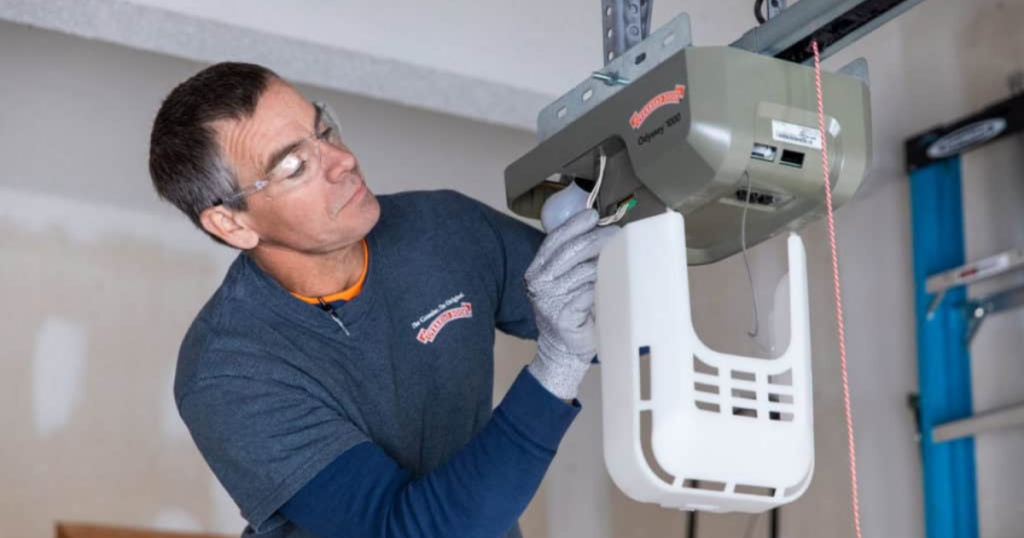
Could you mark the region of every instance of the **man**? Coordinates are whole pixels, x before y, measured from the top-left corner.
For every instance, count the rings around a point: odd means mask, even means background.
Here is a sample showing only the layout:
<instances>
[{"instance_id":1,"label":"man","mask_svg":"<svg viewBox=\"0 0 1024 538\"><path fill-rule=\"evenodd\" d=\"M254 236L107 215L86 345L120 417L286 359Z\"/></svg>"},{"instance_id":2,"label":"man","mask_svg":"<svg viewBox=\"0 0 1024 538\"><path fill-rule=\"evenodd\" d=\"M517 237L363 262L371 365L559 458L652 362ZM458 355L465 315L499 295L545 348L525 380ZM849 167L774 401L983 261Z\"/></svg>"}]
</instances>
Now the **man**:
<instances>
[{"instance_id":1,"label":"man","mask_svg":"<svg viewBox=\"0 0 1024 538\"><path fill-rule=\"evenodd\" d=\"M357 158L344 142L331 110L311 103L271 71L251 64L223 63L205 69L172 91L157 114L151 137L150 170L156 190L213 238L241 251L218 290L195 319L182 344L175 383L176 404L199 449L248 522L246 533L274 536L400 537L519 536L516 521L537 489L564 433L579 410L575 392L595 352L592 311L597 252L615 231L596 227L596 211L584 211L545 238L533 229L454 192L421 192L375 197L367 187ZM494 328L516 336L538 339L538 353L492 414Z\"/></svg>"}]
</instances>

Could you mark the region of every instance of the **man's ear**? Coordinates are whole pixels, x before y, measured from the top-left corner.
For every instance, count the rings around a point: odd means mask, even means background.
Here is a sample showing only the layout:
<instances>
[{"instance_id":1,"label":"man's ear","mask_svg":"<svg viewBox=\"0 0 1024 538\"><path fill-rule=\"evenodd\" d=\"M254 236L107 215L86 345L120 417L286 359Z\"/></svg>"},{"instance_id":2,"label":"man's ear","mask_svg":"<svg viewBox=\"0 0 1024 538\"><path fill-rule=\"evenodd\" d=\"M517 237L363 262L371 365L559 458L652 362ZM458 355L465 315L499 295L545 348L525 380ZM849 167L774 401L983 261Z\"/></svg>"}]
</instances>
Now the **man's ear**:
<instances>
[{"instance_id":1,"label":"man's ear","mask_svg":"<svg viewBox=\"0 0 1024 538\"><path fill-rule=\"evenodd\" d=\"M219 238L226 243L241 250L252 250L259 242L259 235L242 221L237 213L221 205L218 205L201 211L200 220L203 228L209 233Z\"/></svg>"}]
</instances>

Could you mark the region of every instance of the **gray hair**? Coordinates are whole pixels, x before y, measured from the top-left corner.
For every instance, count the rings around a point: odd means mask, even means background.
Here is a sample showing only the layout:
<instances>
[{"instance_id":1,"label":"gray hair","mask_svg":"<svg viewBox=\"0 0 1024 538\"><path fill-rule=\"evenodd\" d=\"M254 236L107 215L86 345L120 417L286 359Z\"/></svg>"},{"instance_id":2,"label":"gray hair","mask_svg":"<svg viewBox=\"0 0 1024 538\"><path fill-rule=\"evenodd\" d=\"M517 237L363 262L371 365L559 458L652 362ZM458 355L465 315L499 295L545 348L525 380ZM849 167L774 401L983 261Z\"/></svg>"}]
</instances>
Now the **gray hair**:
<instances>
[{"instance_id":1,"label":"gray hair","mask_svg":"<svg viewBox=\"0 0 1024 538\"><path fill-rule=\"evenodd\" d=\"M200 215L204 210L222 203L227 207L243 211L248 207L243 197L227 202L230 196L238 190L238 178L220 150L212 123L226 119L238 121L252 116L260 98L273 80L281 80L274 72L262 66L244 63L224 62L206 68L176 87L163 102L153 124L150 143L149 168L152 181L159 196L177 207L201 230ZM222 244L218 237L208 234Z\"/></svg>"}]
</instances>

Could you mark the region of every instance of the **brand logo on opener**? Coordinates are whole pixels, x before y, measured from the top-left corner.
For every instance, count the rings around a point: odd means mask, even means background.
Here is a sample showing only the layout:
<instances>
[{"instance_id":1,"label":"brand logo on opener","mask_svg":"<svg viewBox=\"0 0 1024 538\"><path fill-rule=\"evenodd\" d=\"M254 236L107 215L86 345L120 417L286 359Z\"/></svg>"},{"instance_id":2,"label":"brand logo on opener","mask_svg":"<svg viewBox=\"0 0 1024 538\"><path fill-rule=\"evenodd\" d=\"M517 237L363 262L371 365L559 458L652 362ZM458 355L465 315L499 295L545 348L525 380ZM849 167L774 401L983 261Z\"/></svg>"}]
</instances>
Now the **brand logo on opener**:
<instances>
[{"instance_id":1,"label":"brand logo on opener","mask_svg":"<svg viewBox=\"0 0 1024 538\"><path fill-rule=\"evenodd\" d=\"M677 84L674 89L660 94L654 97L638 111L634 112L630 118L629 123L634 130L638 130L652 113L664 106L672 104L679 104L685 98L686 86Z\"/></svg>"},{"instance_id":2,"label":"brand logo on opener","mask_svg":"<svg viewBox=\"0 0 1024 538\"><path fill-rule=\"evenodd\" d=\"M443 328L453 321L460 319L472 318L472 304L463 300L465 296L464 293L460 293L443 302L411 324L414 330L418 328L417 340L424 344L428 344L434 341ZM426 322L430 322L428 326L422 327ZM459 302L458 306L450 307Z\"/></svg>"}]
</instances>

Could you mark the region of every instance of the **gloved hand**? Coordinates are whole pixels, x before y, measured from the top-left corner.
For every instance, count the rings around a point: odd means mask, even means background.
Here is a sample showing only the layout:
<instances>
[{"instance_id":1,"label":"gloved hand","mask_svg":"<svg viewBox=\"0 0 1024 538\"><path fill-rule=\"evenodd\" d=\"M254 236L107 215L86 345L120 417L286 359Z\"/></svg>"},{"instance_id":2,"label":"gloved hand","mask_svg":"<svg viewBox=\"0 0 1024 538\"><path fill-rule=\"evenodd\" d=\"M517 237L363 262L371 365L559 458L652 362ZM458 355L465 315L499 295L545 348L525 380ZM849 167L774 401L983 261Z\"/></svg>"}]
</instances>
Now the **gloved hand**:
<instances>
[{"instance_id":1,"label":"gloved hand","mask_svg":"<svg viewBox=\"0 0 1024 538\"><path fill-rule=\"evenodd\" d=\"M579 386L590 363L596 354L596 337L593 310L597 272L597 257L602 247L618 232L618 227L596 228L598 216L597 210L589 209L580 212L550 233L542 243L533 261L525 273L526 290L534 311L536 324L539 330L537 356L528 366L530 373L548 390L557 397L568 400L576 397Z\"/></svg>"}]
</instances>

